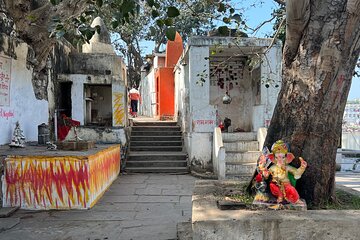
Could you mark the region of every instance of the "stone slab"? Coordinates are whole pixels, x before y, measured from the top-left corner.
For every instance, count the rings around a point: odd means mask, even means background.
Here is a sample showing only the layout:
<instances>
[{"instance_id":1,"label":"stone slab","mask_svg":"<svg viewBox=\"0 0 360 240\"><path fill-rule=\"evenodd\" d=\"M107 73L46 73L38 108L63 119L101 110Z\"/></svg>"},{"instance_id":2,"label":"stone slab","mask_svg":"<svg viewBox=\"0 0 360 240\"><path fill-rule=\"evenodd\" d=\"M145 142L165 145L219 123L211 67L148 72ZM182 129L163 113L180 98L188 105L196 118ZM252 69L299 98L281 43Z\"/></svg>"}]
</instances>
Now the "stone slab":
<instances>
[{"instance_id":1,"label":"stone slab","mask_svg":"<svg viewBox=\"0 0 360 240\"><path fill-rule=\"evenodd\" d=\"M18 224L20 223L20 218L4 218L6 219L1 219L0 222L0 233L1 233L10 229L14 227ZM0 239L2 239L1 236L0 234Z\"/></svg>"},{"instance_id":2,"label":"stone slab","mask_svg":"<svg viewBox=\"0 0 360 240\"><path fill-rule=\"evenodd\" d=\"M182 222L177 224L177 236L178 240L192 240L192 227L191 222Z\"/></svg>"},{"instance_id":3,"label":"stone slab","mask_svg":"<svg viewBox=\"0 0 360 240\"><path fill-rule=\"evenodd\" d=\"M215 193L221 186L215 181L203 181L196 181L193 197L192 218L193 240L200 240L204 239L211 240L218 240L223 239L230 240L265 239L272 240L285 239L289 240L302 239L317 239L321 240L336 239L347 239L351 240L360 239L360 233L358 229L360 225L360 211L356 210L334 210L282 211L275 211L263 210L259 211L243 210L223 211L217 207L216 202L219 198Z\"/></svg>"},{"instance_id":4,"label":"stone slab","mask_svg":"<svg viewBox=\"0 0 360 240\"><path fill-rule=\"evenodd\" d=\"M15 211L19 209L19 207L0 207L0 218L5 218L11 216Z\"/></svg>"},{"instance_id":5,"label":"stone slab","mask_svg":"<svg viewBox=\"0 0 360 240\"><path fill-rule=\"evenodd\" d=\"M63 141L61 142L57 142L56 144L59 150L74 151L82 151L91 149L95 147L95 142L93 141Z\"/></svg>"}]
</instances>

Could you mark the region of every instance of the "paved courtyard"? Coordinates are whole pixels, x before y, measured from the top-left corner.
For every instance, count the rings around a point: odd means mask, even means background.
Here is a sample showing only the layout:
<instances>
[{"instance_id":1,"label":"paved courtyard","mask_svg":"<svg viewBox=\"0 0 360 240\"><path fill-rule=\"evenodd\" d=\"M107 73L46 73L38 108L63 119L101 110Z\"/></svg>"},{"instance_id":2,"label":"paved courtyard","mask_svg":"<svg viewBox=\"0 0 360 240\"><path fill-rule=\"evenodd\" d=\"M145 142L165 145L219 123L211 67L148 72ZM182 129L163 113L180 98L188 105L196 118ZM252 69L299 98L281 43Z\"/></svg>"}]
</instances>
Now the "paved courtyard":
<instances>
[{"instance_id":1,"label":"paved courtyard","mask_svg":"<svg viewBox=\"0 0 360 240\"><path fill-rule=\"evenodd\" d=\"M336 184L344 186L348 188L350 188L359 192L359 196L360 194L360 173L352 172L337 172L336 175Z\"/></svg>"},{"instance_id":2,"label":"paved courtyard","mask_svg":"<svg viewBox=\"0 0 360 240\"><path fill-rule=\"evenodd\" d=\"M0 240L71 240L108 240L146 240L177 239L177 223L191 220L191 196L196 178L190 175L147 174L120 175L100 200L91 210L33 211L18 210L9 218L0 218ZM360 173L337 173L335 183L360 191Z\"/></svg>"},{"instance_id":3,"label":"paved courtyard","mask_svg":"<svg viewBox=\"0 0 360 240\"><path fill-rule=\"evenodd\" d=\"M51 211L31 211L19 210L8 218L0 218L0 240L18 240L25 239L29 240L76 239L94 240L113 239L153 240L170 239L177 239L177 232L176 227L178 222L191 221L191 196L196 178L188 175L144 174L120 175L96 205L91 210Z\"/></svg>"}]
</instances>

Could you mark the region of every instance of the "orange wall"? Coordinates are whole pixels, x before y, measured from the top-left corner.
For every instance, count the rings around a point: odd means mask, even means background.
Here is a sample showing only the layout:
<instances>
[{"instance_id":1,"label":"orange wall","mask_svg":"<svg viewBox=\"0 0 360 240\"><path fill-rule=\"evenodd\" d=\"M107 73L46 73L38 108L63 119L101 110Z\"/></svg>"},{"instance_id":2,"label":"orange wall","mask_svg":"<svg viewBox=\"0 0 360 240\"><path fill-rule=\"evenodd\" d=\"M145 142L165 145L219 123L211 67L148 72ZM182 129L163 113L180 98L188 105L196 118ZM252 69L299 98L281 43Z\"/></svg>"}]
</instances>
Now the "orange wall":
<instances>
[{"instance_id":1,"label":"orange wall","mask_svg":"<svg viewBox=\"0 0 360 240\"><path fill-rule=\"evenodd\" d=\"M175 109L174 102L175 93L174 72L174 67L176 64L183 51L183 46L181 36L177 33L174 41L168 41L166 46L166 50L165 67L161 67L156 71L155 76L155 80L157 85L155 89L158 89L156 96L159 98L157 100L158 104L158 109L157 113L160 118L164 115L174 116L174 107Z\"/></svg>"},{"instance_id":2,"label":"orange wall","mask_svg":"<svg viewBox=\"0 0 360 240\"><path fill-rule=\"evenodd\" d=\"M180 37L179 33L176 33L176 36L174 41L168 41L166 47L166 60L165 67L174 67L176 64L183 51L183 45L181 35Z\"/></svg>"},{"instance_id":3,"label":"orange wall","mask_svg":"<svg viewBox=\"0 0 360 240\"><path fill-rule=\"evenodd\" d=\"M159 100L158 98L159 106L159 113L158 113L160 117L164 115L174 115L174 74L173 72L174 68L160 68L157 72L156 74L156 78L159 77Z\"/></svg>"}]
</instances>

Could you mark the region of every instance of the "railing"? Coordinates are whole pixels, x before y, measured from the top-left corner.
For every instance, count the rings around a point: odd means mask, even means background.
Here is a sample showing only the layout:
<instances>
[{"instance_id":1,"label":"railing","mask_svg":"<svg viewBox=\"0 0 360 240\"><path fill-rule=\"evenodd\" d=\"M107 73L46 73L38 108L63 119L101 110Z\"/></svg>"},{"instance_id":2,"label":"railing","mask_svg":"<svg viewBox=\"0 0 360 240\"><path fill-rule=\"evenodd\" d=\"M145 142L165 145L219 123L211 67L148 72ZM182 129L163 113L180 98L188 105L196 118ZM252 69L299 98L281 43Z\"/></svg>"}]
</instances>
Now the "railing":
<instances>
[{"instance_id":1,"label":"railing","mask_svg":"<svg viewBox=\"0 0 360 240\"><path fill-rule=\"evenodd\" d=\"M214 170L214 172L218 177L219 181L225 179L225 148L223 144L222 135L221 131L219 127L214 128L213 141L213 147L212 158Z\"/></svg>"}]
</instances>

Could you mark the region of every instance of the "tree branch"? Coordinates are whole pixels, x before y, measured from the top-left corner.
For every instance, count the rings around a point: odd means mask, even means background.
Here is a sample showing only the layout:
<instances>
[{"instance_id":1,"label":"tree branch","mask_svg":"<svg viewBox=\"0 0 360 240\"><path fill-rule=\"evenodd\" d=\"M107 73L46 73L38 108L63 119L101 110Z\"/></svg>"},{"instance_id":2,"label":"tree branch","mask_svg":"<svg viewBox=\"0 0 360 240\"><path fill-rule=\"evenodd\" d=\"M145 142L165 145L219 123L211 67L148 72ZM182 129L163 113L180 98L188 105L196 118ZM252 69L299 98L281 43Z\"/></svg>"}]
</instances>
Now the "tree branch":
<instances>
[{"instance_id":1,"label":"tree branch","mask_svg":"<svg viewBox=\"0 0 360 240\"><path fill-rule=\"evenodd\" d=\"M286 19L287 23L286 34L286 38L284 50L284 55L285 65L288 66L290 65L297 52L299 45L304 29L308 22L310 17L310 0L287 0L286 9Z\"/></svg>"}]
</instances>

